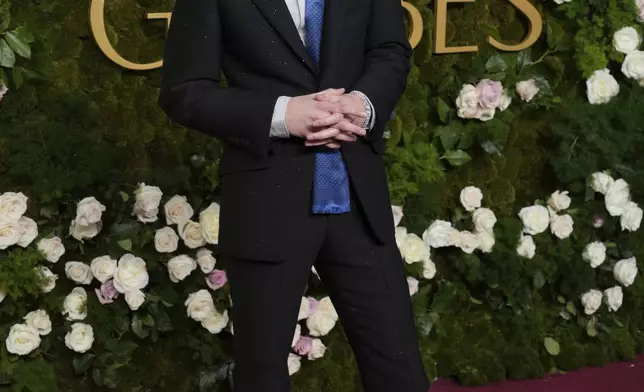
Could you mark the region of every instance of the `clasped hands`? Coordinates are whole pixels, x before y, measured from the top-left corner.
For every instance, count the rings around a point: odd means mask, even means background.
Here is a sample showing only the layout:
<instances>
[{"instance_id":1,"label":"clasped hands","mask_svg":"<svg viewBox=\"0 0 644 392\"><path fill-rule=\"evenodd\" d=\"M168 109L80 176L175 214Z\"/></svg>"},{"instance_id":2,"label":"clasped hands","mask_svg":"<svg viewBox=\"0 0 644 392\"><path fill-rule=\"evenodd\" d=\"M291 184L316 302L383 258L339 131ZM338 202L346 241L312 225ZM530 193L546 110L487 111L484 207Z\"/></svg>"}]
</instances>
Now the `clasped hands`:
<instances>
[{"instance_id":1,"label":"clasped hands","mask_svg":"<svg viewBox=\"0 0 644 392\"><path fill-rule=\"evenodd\" d=\"M366 116L363 102L358 96L351 94L346 94L344 89L329 89L318 93L291 98L287 104L286 113L286 126L290 135L305 139L305 145L310 147L317 146L325 146L332 149L339 149L343 142L355 142L358 136L364 136L367 130L363 127Z\"/></svg>"}]
</instances>

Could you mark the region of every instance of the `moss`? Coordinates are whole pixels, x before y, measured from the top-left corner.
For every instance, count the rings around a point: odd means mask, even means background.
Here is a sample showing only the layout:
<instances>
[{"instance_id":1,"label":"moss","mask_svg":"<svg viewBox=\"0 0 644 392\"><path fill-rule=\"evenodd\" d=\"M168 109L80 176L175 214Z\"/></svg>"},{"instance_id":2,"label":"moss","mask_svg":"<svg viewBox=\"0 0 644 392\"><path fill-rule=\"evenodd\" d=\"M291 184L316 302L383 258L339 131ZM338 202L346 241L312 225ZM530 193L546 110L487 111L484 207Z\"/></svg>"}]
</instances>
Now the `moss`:
<instances>
[{"instance_id":1,"label":"moss","mask_svg":"<svg viewBox=\"0 0 644 392\"><path fill-rule=\"evenodd\" d=\"M577 369L582 367L586 365L586 355L584 347L582 344L575 342L567 342L564 344L562 344L560 353L555 359L558 368L562 370L569 371Z\"/></svg>"},{"instance_id":2,"label":"moss","mask_svg":"<svg viewBox=\"0 0 644 392\"><path fill-rule=\"evenodd\" d=\"M507 375L509 379L519 380L537 378L543 376L544 372L544 369L537 351L529 348L509 347L504 356L504 365L507 370Z\"/></svg>"}]
</instances>

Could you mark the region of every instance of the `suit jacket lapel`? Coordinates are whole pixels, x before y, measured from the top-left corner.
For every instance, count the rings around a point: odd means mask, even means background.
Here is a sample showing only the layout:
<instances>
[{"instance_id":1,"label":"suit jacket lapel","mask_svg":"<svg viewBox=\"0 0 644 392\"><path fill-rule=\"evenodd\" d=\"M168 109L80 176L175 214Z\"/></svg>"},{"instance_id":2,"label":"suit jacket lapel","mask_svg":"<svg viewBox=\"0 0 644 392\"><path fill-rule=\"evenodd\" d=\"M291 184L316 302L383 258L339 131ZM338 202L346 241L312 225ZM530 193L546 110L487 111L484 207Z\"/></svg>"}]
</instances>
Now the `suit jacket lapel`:
<instances>
[{"instance_id":1,"label":"suit jacket lapel","mask_svg":"<svg viewBox=\"0 0 644 392\"><path fill-rule=\"evenodd\" d=\"M342 32L346 18L347 10L347 5L350 0L325 0L325 14L323 34L320 62L320 71L324 72L333 61L337 45L342 39Z\"/></svg>"},{"instance_id":2,"label":"suit jacket lapel","mask_svg":"<svg viewBox=\"0 0 644 392\"><path fill-rule=\"evenodd\" d=\"M252 0L260 11L277 32L291 48L303 61L311 71L317 73L317 69L311 57L308 53L299 35L290 13L284 0Z\"/></svg>"}]
</instances>

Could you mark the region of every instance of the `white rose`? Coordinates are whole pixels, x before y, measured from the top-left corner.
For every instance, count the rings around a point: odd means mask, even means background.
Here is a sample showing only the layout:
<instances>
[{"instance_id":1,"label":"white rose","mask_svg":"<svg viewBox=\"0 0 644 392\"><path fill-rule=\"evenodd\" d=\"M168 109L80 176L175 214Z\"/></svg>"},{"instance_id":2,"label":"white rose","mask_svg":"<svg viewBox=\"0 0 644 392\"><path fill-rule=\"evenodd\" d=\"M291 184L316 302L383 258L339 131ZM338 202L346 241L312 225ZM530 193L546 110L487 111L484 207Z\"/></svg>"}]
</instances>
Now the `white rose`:
<instances>
[{"instance_id":1,"label":"white rose","mask_svg":"<svg viewBox=\"0 0 644 392\"><path fill-rule=\"evenodd\" d=\"M7 350L9 353L22 356L27 355L39 347L41 340L39 333L35 328L24 324L14 324L11 328L5 342Z\"/></svg>"},{"instance_id":2,"label":"white rose","mask_svg":"<svg viewBox=\"0 0 644 392\"><path fill-rule=\"evenodd\" d=\"M194 214L194 211L190 204L187 202L187 198L183 196L175 195L164 205L164 210L166 218L166 222L168 225L177 224L177 225L191 219Z\"/></svg>"},{"instance_id":3,"label":"white rose","mask_svg":"<svg viewBox=\"0 0 644 392\"><path fill-rule=\"evenodd\" d=\"M145 294L140 290L129 290L124 293L124 297L126 302L131 310L134 311L138 310L145 302Z\"/></svg>"},{"instance_id":4,"label":"white rose","mask_svg":"<svg viewBox=\"0 0 644 392\"><path fill-rule=\"evenodd\" d=\"M6 192L0 195L0 222L17 222L24 214L27 210L27 205L28 197L22 193Z\"/></svg>"},{"instance_id":5,"label":"white rose","mask_svg":"<svg viewBox=\"0 0 644 392\"><path fill-rule=\"evenodd\" d=\"M403 217L404 216L403 211L401 206L396 206L392 205L391 207L392 209L392 213L394 222L394 226L397 227L400 223Z\"/></svg>"},{"instance_id":6,"label":"white rose","mask_svg":"<svg viewBox=\"0 0 644 392\"><path fill-rule=\"evenodd\" d=\"M483 198L483 194L481 190L474 186L467 186L461 190L460 197L460 201L463 206L466 210L471 212L480 207Z\"/></svg>"},{"instance_id":7,"label":"white rose","mask_svg":"<svg viewBox=\"0 0 644 392\"><path fill-rule=\"evenodd\" d=\"M21 229L20 224L16 221L0 221L0 250L4 250L16 244L20 241L21 237Z\"/></svg>"},{"instance_id":8,"label":"white rose","mask_svg":"<svg viewBox=\"0 0 644 392\"><path fill-rule=\"evenodd\" d=\"M586 81L588 101L592 104L601 104L609 102L612 98L618 94L620 90L620 86L614 77L610 73L608 69L596 70L591 77Z\"/></svg>"},{"instance_id":9,"label":"white rose","mask_svg":"<svg viewBox=\"0 0 644 392\"><path fill-rule=\"evenodd\" d=\"M219 236L220 206L216 203L212 203L209 207L200 213L199 217L199 221L203 234L203 238L210 244L218 244Z\"/></svg>"},{"instance_id":10,"label":"white rose","mask_svg":"<svg viewBox=\"0 0 644 392\"><path fill-rule=\"evenodd\" d=\"M456 100L457 112L460 118L470 119L474 119L479 117L480 106L479 107L480 94L478 90L474 85L468 84L464 84Z\"/></svg>"},{"instance_id":11,"label":"white rose","mask_svg":"<svg viewBox=\"0 0 644 392\"><path fill-rule=\"evenodd\" d=\"M214 304L211 294L207 290L203 289L191 294L185 302L188 317L189 317L196 321L202 321L213 314L216 310Z\"/></svg>"},{"instance_id":12,"label":"white rose","mask_svg":"<svg viewBox=\"0 0 644 392\"><path fill-rule=\"evenodd\" d=\"M147 270L145 261L140 258L128 253L122 256L118 262L116 271L113 278L114 286L119 293L125 293L128 291L137 290L141 290L147 286L149 282L149 275Z\"/></svg>"},{"instance_id":13,"label":"white rose","mask_svg":"<svg viewBox=\"0 0 644 392\"><path fill-rule=\"evenodd\" d=\"M162 253L171 253L176 251L178 247L179 237L171 227L165 227L156 231L154 240L155 246L156 251Z\"/></svg>"},{"instance_id":14,"label":"white rose","mask_svg":"<svg viewBox=\"0 0 644 392\"><path fill-rule=\"evenodd\" d=\"M38 227L36 222L32 219L28 217L24 216L19 219L18 223L20 228L20 237L16 244L24 248L30 245L35 239L38 235Z\"/></svg>"},{"instance_id":15,"label":"white rose","mask_svg":"<svg viewBox=\"0 0 644 392\"><path fill-rule=\"evenodd\" d=\"M117 260L113 259L109 256L105 255L93 259L90 264L91 273L99 282L103 283L108 280L113 278L117 268Z\"/></svg>"},{"instance_id":16,"label":"white rose","mask_svg":"<svg viewBox=\"0 0 644 392\"><path fill-rule=\"evenodd\" d=\"M554 234L557 238L561 239L565 239L569 237L573 231L574 222L571 216L567 214L563 215L557 215L552 218L550 226L552 234Z\"/></svg>"},{"instance_id":17,"label":"white rose","mask_svg":"<svg viewBox=\"0 0 644 392\"><path fill-rule=\"evenodd\" d=\"M614 267L613 272L615 279L621 284L626 287L629 287L633 283L636 276L638 272L638 269L635 257L631 257L631 258L619 260Z\"/></svg>"},{"instance_id":18,"label":"white rose","mask_svg":"<svg viewBox=\"0 0 644 392\"><path fill-rule=\"evenodd\" d=\"M599 308L601 306L603 295L601 291L592 289L582 295L581 300L586 315L590 315L596 312Z\"/></svg>"},{"instance_id":19,"label":"white rose","mask_svg":"<svg viewBox=\"0 0 644 392\"><path fill-rule=\"evenodd\" d=\"M94 336L93 329L90 325L82 323L75 323L71 325L71 330L66 334L65 339L65 343L68 348L76 352L80 353L84 353L88 351L92 347L94 340Z\"/></svg>"},{"instance_id":20,"label":"white rose","mask_svg":"<svg viewBox=\"0 0 644 392\"><path fill-rule=\"evenodd\" d=\"M216 264L216 258L212 255L212 251L206 248L201 248L197 250L196 256L196 260L203 273L209 274L215 268Z\"/></svg>"},{"instance_id":21,"label":"white rose","mask_svg":"<svg viewBox=\"0 0 644 392\"><path fill-rule=\"evenodd\" d=\"M630 191L628 183L622 179L618 179L609 187L605 195L605 205L607 210L611 216L619 216L623 214L625 208L630 200Z\"/></svg>"},{"instance_id":22,"label":"white rose","mask_svg":"<svg viewBox=\"0 0 644 392\"><path fill-rule=\"evenodd\" d=\"M49 316L45 310L38 310L27 313L24 317L25 324L36 329L40 335L44 336L49 334L52 330L52 324Z\"/></svg>"},{"instance_id":23,"label":"white rose","mask_svg":"<svg viewBox=\"0 0 644 392\"><path fill-rule=\"evenodd\" d=\"M459 237L457 245L463 252L470 254L474 252L480 245L477 235L468 231L461 231Z\"/></svg>"},{"instance_id":24,"label":"white rose","mask_svg":"<svg viewBox=\"0 0 644 392\"><path fill-rule=\"evenodd\" d=\"M621 216L620 217L620 222L622 230L625 230L633 232L638 230L642 221L643 213L642 209L636 203L631 201L627 203Z\"/></svg>"},{"instance_id":25,"label":"white rose","mask_svg":"<svg viewBox=\"0 0 644 392\"><path fill-rule=\"evenodd\" d=\"M504 91L499 104L499 110L502 112L506 110L510 105L512 101L512 98Z\"/></svg>"},{"instance_id":26,"label":"white rose","mask_svg":"<svg viewBox=\"0 0 644 392\"><path fill-rule=\"evenodd\" d=\"M179 225L179 233L185 244L188 248L195 249L201 247L207 244L207 242L203 235L201 224L190 220L186 222Z\"/></svg>"},{"instance_id":27,"label":"white rose","mask_svg":"<svg viewBox=\"0 0 644 392\"><path fill-rule=\"evenodd\" d=\"M329 315L333 320L337 321L339 317L331 300L329 296L323 298L318 301L318 306L317 311L325 313Z\"/></svg>"},{"instance_id":28,"label":"white rose","mask_svg":"<svg viewBox=\"0 0 644 392\"><path fill-rule=\"evenodd\" d=\"M169 260L167 266L169 274L170 280L175 283L183 280L191 274L197 268L197 264L195 260L186 255L179 255Z\"/></svg>"},{"instance_id":29,"label":"white rose","mask_svg":"<svg viewBox=\"0 0 644 392\"><path fill-rule=\"evenodd\" d=\"M37 266L36 271L40 276L42 280L42 284L41 288L44 293L48 293L52 291L55 287L58 276L52 273L52 271L48 268L43 266L38 268Z\"/></svg>"},{"instance_id":30,"label":"white rose","mask_svg":"<svg viewBox=\"0 0 644 392\"><path fill-rule=\"evenodd\" d=\"M302 297L301 302L301 303L298 315L298 322L307 318L310 312L310 303L307 297Z\"/></svg>"},{"instance_id":31,"label":"white rose","mask_svg":"<svg viewBox=\"0 0 644 392\"><path fill-rule=\"evenodd\" d=\"M530 80L520 81L516 86L516 91L522 100L526 102L530 102L536 95L540 91L534 79L528 79Z\"/></svg>"},{"instance_id":32,"label":"white rose","mask_svg":"<svg viewBox=\"0 0 644 392\"><path fill-rule=\"evenodd\" d=\"M527 234L533 235L542 233L547 230L550 220L550 214L547 208L539 205L535 205L522 208L518 214L523 223L524 227L523 231Z\"/></svg>"},{"instance_id":33,"label":"white rose","mask_svg":"<svg viewBox=\"0 0 644 392\"><path fill-rule=\"evenodd\" d=\"M624 27L614 33L613 38L613 44L615 49L621 53L628 54L636 50L639 46L641 42L641 39L636 29L632 27Z\"/></svg>"},{"instance_id":34,"label":"white rose","mask_svg":"<svg viewBox=\"0 0 644 392\"><path fill-rule=\"evenodd\" d=\"M495 240L494 233L490 230L483 231L478 231L475 233L478 239L479 245L479 249L484 253L490 253L495 245Z\"/></svg>"},{"instance_id":35,"label":"white rose","mask_svg":"<svg viewBox=\"0 0 644 392\"><path fill-rule=\"evenodd\" d=\"M48 238L42 239L38 242L37 247L41 253L48 261L52 263L56 263L65 252L65 249L61 239L58 237L54 237L52 238Z\"/></svg>"},{"instance_id":36,"label":"white rose","mask_svg":"<svg viewBox=\"0 0 644 392\"><path fill-rule=\"evenodd\" d=\"M605 290L604 293L604 301L608 307L610 312L615 312L621 307L623 300L623 291L621 286L615 286Z\"/></svg>"},{"instance_id":37,"label":"white rose","mask_svg":"<svg viewBox=\"0 0 644 392\"><path fill-rule=\"evenodd\" d=\"M338 316L329 298L325 297L319 301L318 308L306 321L307 327L309 330L309 335L317 337L327 335L333 328L338 320Z\"/></svg>"},{"instance_id":38,"label":"white rose","mask_svg":"<svg viewBox=\"0 0 644 392\"><path fill-rule=\"evenodd\" d=\"M604 243L597 241L587 244L583 252L582 257L585 261L589 262L592 268L596 268L602 264L603 264L606 258L606 247Z\"/></svg>"},{"instance_id":39,"label":"white rose","mask_svg":"<svg viewBox=\"0 0 644 392\"><path fill-rule=\"evenodd\" d=\"M644 51L633 51L627 55L623 63L621 68L622 72L626 77L640 81L644 78Z\"/></svg>"},{"instance_id":40,"label":"white rose","mask_svg":"<svg viewBox=\"0 0 644 392\"><path fill-rule=\"evenodd\" d=\"M427 260L423 262L423 266L422 277L429 280L433 279L437 272L435 263L431 260Z\"/></svg>"},{"instance_id":41,"label":"white rose","mask_svg":"<svg viewBox=\"0 0 644 392\"><path fill-rule=\"evenodd\" d=\"M228 313L225 309L223 313L215 311L201 322L202 326L206 329L212 334L217 334L221 332L229 323L229 318Z\"/></svg>"},{"instance_id":42,"label":"white rose","mask_svg":"<svg viewBox=\"0 0 644 392\"><path fill-rule=\"evenodd\" d=\"M418 292L419 285L419 281L415 278L411 277L407 277L407 282L410 296L412 296Z\"/></svg>"},{"instance_id":43,"label":"white rose","mask_svg":"<svg viewBox=\"0 0 644 392\"><path fill-rule=\"evenodd\" d=\"M429 249L422 239L415 234L412 233L407 235L400 249L402 255L406 263L411 264L424 261L429 259Z\"/></svg>"},{"instance_id":44,"label":"white rose","mask_svg":"<svg viewBox=\"0 0 644 392\"><path fill-rule=\"evenodd\" d=\"M301 326L298 324L296 324L296 325L293 338L292 337L292 342L291 347L295 347L295 346L298 342L300 340L301 334Z\"/></svg>"},{"instance_id":45,"label":"white rose","mask_svg":"<svg viewBox=\"0 0 644 392\"><path fill-rule=\"evenodd\" d=\"M158 212L161 199L163 194L159 187L152 186L148 186L143 183L141 183L136 191L135 190L136 199L132 214L136 216L138 220L144 223L148 223L155 222L158 218Z\"/></svg>"},{"instance_id":46,"label":"white rose","mask_svg":"<svg viewBox=\"0 0 644 392\"><path fill-rule=\"evenodd\" d=\"M458 240L459 234L458 230L454 229L449 221L436 220L426 229L422 236L422 238L426 245L432 248L437 248L454 246Z\"/></svg>"},{"instance_id":47,"label":"white rose","mask_svg":"<svg viewBox=\"0 0 644 392\"><path fill-rule=\"evenodd\" d=\"M493 211L487 208L477 208L472 215L472 219L476 229L476 231L488 231L493 229L497 221L497 219Z\"/></svg>"},{"instance_id":48,"label":"white rose","mask_svg":"<svg viewBox=\"0 0 644 392\"><path fill-rule=\"evenodd\" d=\"M89 226L97 223L101 221L102 214L107 208L93 197L88 197L83 199L78 203L77 208L75 221L82 226Z\"/></svg>"},{"instance_id":49,"label":"white rose","mask_svg":"<svg viewBox=\"0 0 644 392\"><path fill-rule=\"evenodd\" d=\"M84 320L87 316L87 294L85 290L81 287L75 287L70 294L67 295L64 301L63 306L63 310L62 314L67 316L67 320Z\"/></svg>"},{"instance_id":50,"label":"white rose","mask_svg":"<svg viewBox=\"0 0 644 392\"><path fill-rule=\"evenodd\" d=\"M596 172L591 175L590 180L590 185L593 190L597 192L605 195L608 190L613 184L615 180L611 176L604 172Z\"/></svg>"},{"instance_id":51,"label":"white rose","mask_svg":"<svg viewBox=\"0 0 644 392\"><path fill-rule=\"evenodd\" d=\"M562 192L557 190L556 192L552 193L548 201L548 206L552 208L553 210L558 212L566 209L570 207L571 202L571 198L568 196L569 192L567 191Z\"/></svg>"},{"instance_id":52,"label":"white rose","mask_svg":"<svg viewBox=\"0 0 644 392\"><path fill-rule=\"evenodd\" d=\"M495 114L496 109L492 107L490 108L480 108L477 114L476 118L484 122L493 119Z\"/></svg>"},{"instance_id":53,"label":"white rose","mask_svg":"<svg viewBox=\"0 0 644 392\"><path fill-rule=\"evenodd\" d=\"M1 291L0 292L0 303L4 302L3 301L6 297L6 293Z\"/></svg>"},{"instance_id":54,"label":"white rose","mask_svg":"<svg viewBox=\"0 0 644 392\"><path fill-rule=\"evenodd\" d=\"M315 360L323 357L324 356L326 351L326 347L321 340L316 338L317 339L312 339L312 347L310 351L307 355L308 360Z\"/></svg>"},{"instance_id":55,"label":"white rose","mask_svg":"<svg viewBox=\"0 0 644 392\"><path fill-rule=\"evenodd\" d=\"M87 285L92 283L93 277L90 267L84 263L75 261L65 263L65 271L67 278L79 284Z\"/></svg>"},{"instance_id":56,"label":"white rose","mask_svg":"<svg viewBox=\"0 0 644 392\"><path fill-rule=\"evenodd\" d=\"M100 232L102 228L102 221L95 224L91 224L87 226L80 225L76 220L71 222L69 229L70 235L74 238L79 241L83 241L85 239L90 239L96 237Z\"/></svg>"},{"instance_id":57,"label":"white rose","mask_svg":"<svg viewBox=\"0 0 644 392\"><path fill-rule=\"evenodd\" d=\"M564 3L569 3L573 0L554 0L556 4L560 5Z\"/></svg>"},{"instance_id":58,"label":"white rose","mask_svg":"<svg viewBox=\"0 0 644 392\"><path fill-rule=\"evenodd\" d=\"M287 364L290 377L291 376L299 371L301 367L301 357L295 354L291 353L290 353L287 360Z\"/></svg>"},{"instance_id":59,"label":"white rose","mask_svg":"<svg viewBox=\"0 0 644 392\"><path fill-rule=\"evenodd\" d=\"M522 235L519 240L517 248L517 252L520 256L531 260L534 256L536 251L536 246L534 242L533 237L529 235Z\"/></svg>"},{"instance_id":60,"label":"white rose","mask_svg":"<svg viewBox=\"0 0 644 392\"><path fill-rule=\"evenodd\" d=\"M395 234L395 238L397 246L400 250L407 236L408 232L406 228L404 227L396 227Z\"/></svg>"}]
</instances>

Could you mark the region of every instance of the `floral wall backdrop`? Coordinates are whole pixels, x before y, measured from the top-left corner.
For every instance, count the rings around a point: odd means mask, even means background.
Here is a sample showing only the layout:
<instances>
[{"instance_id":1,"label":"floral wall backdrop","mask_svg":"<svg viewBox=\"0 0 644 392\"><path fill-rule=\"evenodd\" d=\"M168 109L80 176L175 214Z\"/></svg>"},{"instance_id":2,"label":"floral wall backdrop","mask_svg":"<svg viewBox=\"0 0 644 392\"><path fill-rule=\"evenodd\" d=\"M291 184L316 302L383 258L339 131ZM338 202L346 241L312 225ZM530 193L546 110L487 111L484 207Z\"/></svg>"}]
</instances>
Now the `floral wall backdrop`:
<instances>
[{"instance_id":1,"label":"floral wall backdrop","mask_svg":"<svg viewBox=\"0 0 644 392\"><path fill-rule=\"evenodd\" d=\"M468 385L534 377L631 358L644 351L644 280L639 273L644 255L640 203L644 201L644 99L644 2L640 0L532 0L544 19L544 33L536 44L522 52L498 52L486 43L489 34L511 44L522 40L528 25L515 6L505 0L483 0L449 7L448 40L452 45L479 44L479 53L433 55L433 0L414 0L426 23L422 42L416 47L407 91L389 125L386 153L397 241L407 267L424 360L431 377L453 377ZM217 168L221 147L216 141L170 124L156 106L159 72L129 72L115 66L96 48L89 31L86 0L0 0L0 338L0 391L181 391L225 389L234 328L225 265L217 259L219 205ZM351 353L323 284L313 270L288 359L296 391L357 391L359 382ZM107 34L124 58L149 63L161 56L165 27L162 21L141 21L144 13L171 11L172 0L106 1Z\"/></svg>"}]
</instances>

